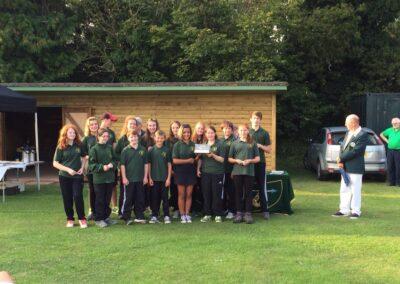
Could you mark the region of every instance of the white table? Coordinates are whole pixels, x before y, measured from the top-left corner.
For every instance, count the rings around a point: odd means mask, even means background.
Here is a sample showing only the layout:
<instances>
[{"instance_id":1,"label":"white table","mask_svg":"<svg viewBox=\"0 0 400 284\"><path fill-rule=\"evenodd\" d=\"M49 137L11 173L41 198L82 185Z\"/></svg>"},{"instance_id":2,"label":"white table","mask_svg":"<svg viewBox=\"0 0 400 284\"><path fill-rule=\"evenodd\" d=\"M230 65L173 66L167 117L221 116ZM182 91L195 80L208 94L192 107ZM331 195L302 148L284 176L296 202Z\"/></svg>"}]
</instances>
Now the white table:
<instances>
[{"instance_id":1,"label":"white table","mask_svg":"<svg viewBox=\"0 0 400 284\"><path fill-rule=\"evenodd\" d=\"M10 169L17 169L18 172L21 169L25 171L27 167L34 166L35 168L35 174L37 186L37 189L39 192L40 188L40 176L39 165L45 162L41 161L36 161L27 163L16 161L0 161L0 174L1 188L3 192L3 204L5 201L5 189L6 191L5 176L6 172ZM19 179L18 173L17 174L17 179Z\"/></svg>"}]
</instances>

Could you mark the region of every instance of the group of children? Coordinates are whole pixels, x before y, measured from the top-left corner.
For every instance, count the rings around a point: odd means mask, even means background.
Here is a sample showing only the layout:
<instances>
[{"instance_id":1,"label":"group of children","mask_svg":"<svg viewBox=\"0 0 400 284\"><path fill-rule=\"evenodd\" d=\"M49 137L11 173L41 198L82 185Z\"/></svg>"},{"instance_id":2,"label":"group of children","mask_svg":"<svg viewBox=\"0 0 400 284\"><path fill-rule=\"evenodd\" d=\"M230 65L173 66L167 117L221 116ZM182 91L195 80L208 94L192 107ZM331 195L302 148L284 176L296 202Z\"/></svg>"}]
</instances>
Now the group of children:
<instances>
[{"instance_id":1,"label":"group of children","mask_svg":"<svg viewBox=\"0 0 400 284\"><path fill-rule=\"evenodd\" d=\"M191 210L203 211L201 222L208 222L213 219L218 223L231 218L236 223L244 222L253 224L252 209L252 190L255 182L260 190L260 200L264 218L269 220L265 174L265 154L271 151L269 134L260 125L262 114L254 111L250 117L251 127L246 124L239 125L236 134L233 124L226 120L220 125L224 136L219 140L215 127L198 122L193 131L190 125L175 121L171 123L168 135L159 128L158 121L152 118L147 121L146 131L142 131L142 120L138 117L126 116L118 141L110 126L118 118L108 112L101 117L101 125L94 116L87 119L85 129L85 136L80 140L76 126L68 124L61 129L53 164L59 171L59 180L67 221L66 227L74 227L74 203L81 228L87 228L87 219L94 219L96 225L103 228L117 223L111 216L111 204L125 224L146 223L145 215L146 207L151 209L150 223L160 223L159 213L162 201L163 222L167 224L174 218L180 218L180 223L192 223ZM90 212L86 220L83 197L84 175L86 175L89 186ZM195 154L195 144L208 144L209 154ZM120 186L118 207L116 189L118 182ZM170 206L174 207L172 219L170 215ZM133 210L135 218L131 220ZM194 205L192 209L192 198Z\"/></svg>"}]
</instances>

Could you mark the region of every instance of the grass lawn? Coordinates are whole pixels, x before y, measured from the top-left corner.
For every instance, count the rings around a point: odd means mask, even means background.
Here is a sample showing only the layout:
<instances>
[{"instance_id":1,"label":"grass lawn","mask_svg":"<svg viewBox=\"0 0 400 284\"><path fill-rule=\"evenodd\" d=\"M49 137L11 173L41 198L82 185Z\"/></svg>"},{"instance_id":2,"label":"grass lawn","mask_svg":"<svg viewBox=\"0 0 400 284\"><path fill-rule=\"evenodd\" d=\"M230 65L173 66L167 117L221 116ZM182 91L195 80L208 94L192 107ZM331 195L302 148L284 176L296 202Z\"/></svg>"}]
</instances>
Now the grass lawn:
<instances>
[{"instance_id":1,"label":"grass lawn","mask_svg":"<svg viewBox=\"0 0 400 284\"><path fill-rule=\"evenodd\" d=\"M6 204L0 204L0 270L10 271L18 283L98 283L159 282L266 283L369 283L400 282L400 224L399 220L400 198L400 188L386 187L384 183L366 181L363 187L363 215L359 220L337 219L330 216L338 207L339 181L317 182L312 174L301 169L289 168L296 197L292 204L295 212L293 216L273 215L271 220L266 222L257 217L254 225L234 224L230 222L201 224L197 218L193 224L149 225L139 225L127 226L119 224L110 228L102 229L92 226L85 230L64 228L65 217L58 186L44 186L39 194L32 187L20 195L7 197Z\"/></svg>"}]
</instances>

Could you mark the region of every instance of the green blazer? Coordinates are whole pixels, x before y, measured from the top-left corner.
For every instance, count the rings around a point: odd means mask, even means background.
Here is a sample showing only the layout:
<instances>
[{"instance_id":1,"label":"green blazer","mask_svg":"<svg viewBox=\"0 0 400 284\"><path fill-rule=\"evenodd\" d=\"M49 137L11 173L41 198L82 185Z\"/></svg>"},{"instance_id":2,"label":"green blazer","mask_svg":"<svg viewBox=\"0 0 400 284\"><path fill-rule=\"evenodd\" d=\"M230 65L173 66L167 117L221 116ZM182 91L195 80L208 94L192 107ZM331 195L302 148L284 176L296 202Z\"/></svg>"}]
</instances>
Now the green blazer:
<instances>
[{"instance_id":1,"label":"green blazer","mask_svg":"<svg viewBox=\"0 0 400 284\"><path fill-rule=\"evenodd\" d=\"M339 157L341 162L344 164L344 168L347 173L359 174L363 174L365 170L365 162L364 157L365 151L368 141L368 133L362 130L354 137L352 137L348 144L344 145L347 140L348 132L347 132L345 137L341 146L340 155Z\"/></svg>"}]
</instances>

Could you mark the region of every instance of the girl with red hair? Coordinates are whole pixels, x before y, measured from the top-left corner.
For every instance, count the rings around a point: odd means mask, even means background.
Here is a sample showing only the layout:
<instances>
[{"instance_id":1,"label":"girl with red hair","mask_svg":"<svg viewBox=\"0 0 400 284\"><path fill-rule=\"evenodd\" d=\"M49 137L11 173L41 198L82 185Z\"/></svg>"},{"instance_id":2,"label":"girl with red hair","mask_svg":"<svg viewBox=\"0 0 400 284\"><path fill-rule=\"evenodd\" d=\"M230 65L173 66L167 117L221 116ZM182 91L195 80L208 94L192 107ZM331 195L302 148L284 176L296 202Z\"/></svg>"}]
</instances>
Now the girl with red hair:
<instances>
[{"instance_id":1,"label":"girl with red hair","mask_svg":"<svg viewBox=\"0 0 400 284\"><path fill-rule=\"evenodd\" d=\"M81 228L87 228L87 224L84 209L84 203L82 191L83 189L83 172L85 161L85 154L82 150L82 144L79 138L76 126L67 123L60 131L58 142L53 161L53 166L59 170L59 177L61 192L63 200L65 212L67 216L67 220L66 227L70 228L74 226L74 214L73 205L75 202L75 208L78 216L79 222Z\"/></svg>"}]
</instances>

